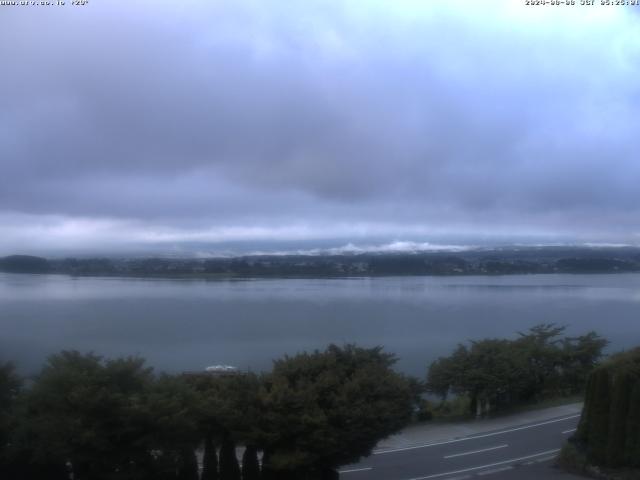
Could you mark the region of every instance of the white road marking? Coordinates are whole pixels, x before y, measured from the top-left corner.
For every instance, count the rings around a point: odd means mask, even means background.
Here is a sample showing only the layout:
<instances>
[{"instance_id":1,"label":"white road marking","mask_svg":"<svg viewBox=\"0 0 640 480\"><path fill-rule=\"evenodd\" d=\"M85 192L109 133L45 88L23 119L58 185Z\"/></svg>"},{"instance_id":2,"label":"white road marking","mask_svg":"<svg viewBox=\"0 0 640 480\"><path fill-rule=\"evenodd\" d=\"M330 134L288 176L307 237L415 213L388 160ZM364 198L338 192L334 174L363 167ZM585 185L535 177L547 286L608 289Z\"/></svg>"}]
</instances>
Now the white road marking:
<instances>
[{"instance_id":1,"label":"white road marking","mask_svg":"<svg viewBox=\"0 0 640 480\"><path fill-rule=\"evenodd\" d=\"M556 458L556 455L552 455L554 456L545 457L540 459L535 460L535 463L541 463L553 460Z\"/></svg>"},{"instance_id":2,"label":"white road marking","mask_svg":"<svg viewBox=\"0 0 640 480\"><path fill-rule=\"evenodd\" d=\"M498 446L486 448L478 450L460 453L448 455L443 457L443 458L447 459L452 458L479 453L490 451L494 450L508 447L508 444L504 444Z\"/></svg>"},{"instance_id":3,"label":"white road marking","mask_svg":"<svg viewBox=\"0 0 640 480\"><path fill-rule=\"evenodd\" d=\"M480 472L476 475L481 476L491 474L499 473L500 472L509 470L515 468L512 466L505 466L507 467L502 467L488 470Z\"/></svg>"},{"instance_id":4,"label":"white road marking","mask_svg":"<svg viewBox=\"0 0 640 480\"><path fill-rule=\"evenodd\" d=\"M573 428L573 429L566 430L561 432L562 434L566 434L574 432L578 429L577 428Z\"/></svg>"},{"instance_id":5,"label":"white road marking","mask_svg":"<svg viewBox=\"0 0 640 480\"><path fill-rule=\"evenodd\" d=\"M439 473L420 477L414 477L407 480L424 480L462 473L489 468L514 462L518 462L524 460L540 456L547 455L554 453L554 454L560 451L560 449L555 449L522 457L506 460L485 465L481 466L472 467L455 471Z\"/></svg>"},{"instance_id":6,"label":"white road marking","mask_svg":"<svg viewBox=\"0 0 640 480\"><path fill-rule=\"evenodd\" d=\"M344 470L340 470L338 473L342 474L347 473L351 473L364 471L368 471L372 470L372 467L365 467L367 468L363 468Z\"/></svg>"},{"instance_id":7,"label":"white road marking","mask_svg":"<svg viewBox=\"0 0 640 480\"><path fill-rule=\"evenodd\" d=\"M580 417L580 413L572 416L547 421L531 425L528 425L491 433L467 437L445 441L400 448L378 451L374 451L372 455L379 455L417 449L466 441L489 437L522 430L564 421L579 417Z\"/></svg>"}]
</instances>

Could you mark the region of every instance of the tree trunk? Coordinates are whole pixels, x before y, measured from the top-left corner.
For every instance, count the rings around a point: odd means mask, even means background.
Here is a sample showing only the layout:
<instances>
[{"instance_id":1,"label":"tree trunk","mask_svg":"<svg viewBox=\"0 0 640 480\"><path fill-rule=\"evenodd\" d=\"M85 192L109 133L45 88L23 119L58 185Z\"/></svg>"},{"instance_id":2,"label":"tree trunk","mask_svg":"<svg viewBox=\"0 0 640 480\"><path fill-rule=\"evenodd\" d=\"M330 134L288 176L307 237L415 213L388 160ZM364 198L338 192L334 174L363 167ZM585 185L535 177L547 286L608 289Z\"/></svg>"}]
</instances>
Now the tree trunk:
<instances>
[{"instance_id":1,"label":"tree trunk","mask_svg":"<svg viewBox=\"0 0 640 480\"><path fill-rule=\"evenodd\" d=\"M220 480L241 480L241 474L235 450L235 444L228 435L223 439L220 451Z\"/></svg>"},{"instance_id":2,"label":"tree trunk","mask_svg":"<svg viewBox=\"0 0 640 480\"><path fill-rule=\"evenodd\" d=\"M277 478L276 474L272 469L270 463L271 452L268 450L264 450L263 452L261 470L261 480L276 480Z\"/></svg>"},{"instance_id":3,"label":"tree trunk","mask_svg":"<svg viewBox=\"0 0 640 480\"><path fill-rule=\"evenodd\" d=\"M199 477L198 472L198 468L197 459L194 450L187 448L182 451L180 457L180 461L179 474L178 476L180 480L198 480Z\"/></svg>"},{"instance_id":4,"label":"tree trunk","mask_svg":"<svg viewBox=\"0 0 640 480\"><path fill-rule=\"evenodd\" d=\"M252 445L248 445L245 450L242 461L242 476L243 480L260 480L260 468L257 455L258 449Z\"/></svg>"},{"instance_id":5,"label":"tree trunk","mask_svg":"<svg viewBox=\"0 0 640 480\"><path fill-rule=\"evenodd\" d=\"M219 480L218 467L218 458L215 445L213 442L212 435L209 433L205 439L203 462L203 469L201 477L201 480Z\"/></svg>"}]
</instances>

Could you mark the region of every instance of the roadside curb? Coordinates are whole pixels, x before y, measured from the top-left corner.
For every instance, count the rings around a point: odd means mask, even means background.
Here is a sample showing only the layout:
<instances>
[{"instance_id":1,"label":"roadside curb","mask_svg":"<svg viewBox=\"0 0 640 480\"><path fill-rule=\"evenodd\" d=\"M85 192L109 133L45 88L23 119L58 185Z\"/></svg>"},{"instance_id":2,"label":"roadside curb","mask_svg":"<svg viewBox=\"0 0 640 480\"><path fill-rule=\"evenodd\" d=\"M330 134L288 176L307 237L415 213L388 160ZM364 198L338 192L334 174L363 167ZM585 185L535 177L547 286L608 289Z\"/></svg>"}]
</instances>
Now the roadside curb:
<instances>
[{"instance_id":1,"label":"roadside curb","mask_svg":"<svg viewBox=\"0 0 640 480\"><path fill-rule=\"evenodd\" d=\"M583 403L575 403L556 407L552 407L531 412L525 412L507 416L489 419L473 420L466 422L447 424L440 424L436 426L427 424L416 426L412 426L382 441L377 448L373 450L372 455L378 455L406 449L415 449L445 443L452 443L477 436L490 434L504 430L526 428L533 423L552 422L575 415L580 415Z\"/></svg>"}]
</instances>

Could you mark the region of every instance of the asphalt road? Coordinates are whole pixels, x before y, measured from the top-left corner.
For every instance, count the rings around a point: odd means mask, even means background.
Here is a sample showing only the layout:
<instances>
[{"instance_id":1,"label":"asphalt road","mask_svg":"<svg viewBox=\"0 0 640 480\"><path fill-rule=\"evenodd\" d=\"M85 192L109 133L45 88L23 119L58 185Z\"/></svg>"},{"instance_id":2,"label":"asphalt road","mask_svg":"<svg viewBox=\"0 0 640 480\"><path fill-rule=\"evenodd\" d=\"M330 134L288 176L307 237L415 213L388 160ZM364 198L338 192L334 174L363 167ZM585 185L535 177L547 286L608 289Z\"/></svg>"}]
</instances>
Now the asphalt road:
<instances>
[{"instance_id":1,"label":"asphalt road","mask_svg":"<svg viewBox=\"0 0 640 480\"><path fill-rule=\"evenodd\" d=\"M566 439L575 431L580 415L570 415L529 424L521 425L447 441L376 452L361 462L341 469L340 474L341 480L459 480L476 477L499 480L531 478L577 478L549 468Z\"/></svg>"}]
</instances>

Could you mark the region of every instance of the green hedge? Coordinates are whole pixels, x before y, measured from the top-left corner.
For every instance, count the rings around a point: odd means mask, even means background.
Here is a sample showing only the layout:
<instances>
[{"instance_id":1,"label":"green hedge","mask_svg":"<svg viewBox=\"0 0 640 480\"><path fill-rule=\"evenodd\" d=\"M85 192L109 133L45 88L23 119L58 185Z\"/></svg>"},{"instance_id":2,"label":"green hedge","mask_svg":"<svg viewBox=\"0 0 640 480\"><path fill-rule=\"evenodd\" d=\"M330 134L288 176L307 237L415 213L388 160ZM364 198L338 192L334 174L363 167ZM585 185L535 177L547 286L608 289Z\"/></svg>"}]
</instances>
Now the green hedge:
<instances>
[{"instance_id":1,"label":"green hedge","mask_svg":"<svg viewBox=\"0 0 640 480\"><path fill-rule=\"evenodd\" d=\"M640 467L640 347L615 356L609 361L594 370L589 377L583 413L574 441L584 448L589 463L606 467Z\"/></svg>"}]
</instances>

